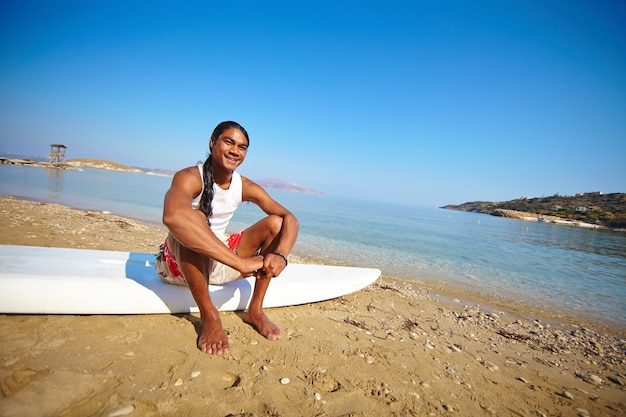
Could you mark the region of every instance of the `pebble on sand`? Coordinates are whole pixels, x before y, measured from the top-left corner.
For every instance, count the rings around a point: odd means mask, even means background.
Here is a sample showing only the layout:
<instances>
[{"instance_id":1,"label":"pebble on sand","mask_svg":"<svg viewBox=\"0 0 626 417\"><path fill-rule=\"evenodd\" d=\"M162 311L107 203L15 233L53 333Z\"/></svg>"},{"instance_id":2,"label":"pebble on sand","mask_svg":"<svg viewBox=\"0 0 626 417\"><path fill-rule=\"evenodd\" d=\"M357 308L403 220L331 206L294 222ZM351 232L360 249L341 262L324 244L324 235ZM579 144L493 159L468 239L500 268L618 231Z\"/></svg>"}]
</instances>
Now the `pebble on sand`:
<instances>
[{"instance_id":1,"label":"pebble on sand","mask_svg":"<svg viewBox=\"0 0 626 417\"><path fill-rule=\"evenodd\" d=\"M135 409L134 405L130 404L125 406L124 406L117 409L108 414L108 417L118 417L127 415L133 412Z\"/></svg>"}]
</instances>

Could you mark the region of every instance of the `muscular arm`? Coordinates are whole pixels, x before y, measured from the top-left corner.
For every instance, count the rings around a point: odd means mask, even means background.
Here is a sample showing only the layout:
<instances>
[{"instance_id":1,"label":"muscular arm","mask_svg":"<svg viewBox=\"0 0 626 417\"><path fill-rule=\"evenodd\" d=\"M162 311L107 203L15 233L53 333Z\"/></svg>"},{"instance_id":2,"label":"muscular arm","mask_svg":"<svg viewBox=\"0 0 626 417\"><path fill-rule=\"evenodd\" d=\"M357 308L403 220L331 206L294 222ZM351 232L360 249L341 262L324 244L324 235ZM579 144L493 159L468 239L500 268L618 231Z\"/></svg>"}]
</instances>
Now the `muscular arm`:
<instances>
[{"instance_id":1,"label":"muscular arm","mask_svg":"<svg viewBox=\"0 0 626 417\"><path fill-rule=\"evenodd\" d=\"M214 235L206 221L206 216L199 210L193 209L191 205L193 199L202 191L202 182L197 167L190 167L176 173L172 181L172 185L165 195L163 217L163 221L174 238L184 246L196 252L221 262L238 270L245 276L262 267L262 261L261 257L251 258L241 258L235 254Z\"/></svg>"},{"instance_id":2,"label":"muscular arm","mask_svg":"<svg viewBox=\"0 0 626 417\"><path fill-rule=\"evenodd\" d=\"M282 254L286 256L290 253L296 241L299 227L299 223L296 217L289 211L279 203L272 198L262 187L246 178L242 176L243 186L243 200L252 202L260 207L266 214L278 216L282 218L282 227L277 245L274 251ZM272 261L272 256L266 256L264 267L266 271L269 269L273 270L272 276L278 276L285 266L284 261L281 259L277 264Z\"/></svg>"}]
</instances>

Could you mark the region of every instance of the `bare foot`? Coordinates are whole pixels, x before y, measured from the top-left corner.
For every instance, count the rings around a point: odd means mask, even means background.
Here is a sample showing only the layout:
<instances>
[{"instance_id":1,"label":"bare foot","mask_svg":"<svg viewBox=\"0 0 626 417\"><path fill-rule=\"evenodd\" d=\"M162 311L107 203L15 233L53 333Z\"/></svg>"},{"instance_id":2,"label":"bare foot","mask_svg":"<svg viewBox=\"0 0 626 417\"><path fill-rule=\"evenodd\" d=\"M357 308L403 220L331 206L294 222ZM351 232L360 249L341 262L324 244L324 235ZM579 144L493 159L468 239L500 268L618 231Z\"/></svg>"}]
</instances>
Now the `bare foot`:
<instances>
[{"instance_id":1,"label":"bare foot","mask_svg":"<svg viewBox=\"0 0 626 417\"><path fill-rule=\"evenodd\" d=\"M200 350L208 354L221 355L230 353L230 347L228 339L222 327L220 320L211 319L202 322L202 331L198 339L197 345Z\"/></svg>"},{"instance_id":2,"label":"bare foot","mask_svg":"<svg viewBox=\"0 0 626 417\"><path fill-rule=\"evenodd\" d=\"M243 321L251 325L263 336L269 340L277 340L281 337L281 333L280 328L271 321L262 310L258 312L246 311L243 316Z\"/></svg>"}]
</instances>

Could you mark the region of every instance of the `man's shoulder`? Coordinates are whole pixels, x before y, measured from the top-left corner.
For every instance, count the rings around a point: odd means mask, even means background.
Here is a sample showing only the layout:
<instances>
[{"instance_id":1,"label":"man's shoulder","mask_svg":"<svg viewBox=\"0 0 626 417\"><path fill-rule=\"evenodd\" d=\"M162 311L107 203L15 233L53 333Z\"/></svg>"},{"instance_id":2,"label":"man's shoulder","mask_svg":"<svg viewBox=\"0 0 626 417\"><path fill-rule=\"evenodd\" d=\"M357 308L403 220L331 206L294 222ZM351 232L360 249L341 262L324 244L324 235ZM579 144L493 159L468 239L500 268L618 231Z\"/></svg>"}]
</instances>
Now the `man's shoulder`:
<instances>
[{"instance_id":1,"label":"man's shoulder","mask_svg":"<svg viewBox=\"0 0 626 417\"><path fill-rule=\"evenodd\" d=\"M179 181L199 181L201 184L202 180L201 175L197 166L192 166L181 169L174 174L174 178Z\"/></svg>"},{"instance_id":2,"label":"man's shoulder","mask_svg":"<svg viewBox=\"0 0 626 417\"><path fill-rule=\"evenodd\" d=\"M260 187L259 185L247 177L240 175L241 180L243 188L244 187Z\"/></svg>"},{"instance_id":3,"label":"man's shoulder","mask_svg":"<svg viewBox=\"0 0 626 417\"><path fill-rule=\"evenodd\" d=\"M248 200L252 198L259 198L267 193L263 187L246 177L241 176L242 184L242 193L244 197L244 200Z\"/></svg>"},{"instance_id":4,"label":"man's shoulder","mask_svg":"<svg viewBox=\"0 0 626 417\"><path fill-rule=\"evenodd\" d=\"M199 167L200 166L191 166L178 170L175 175L177 174L181 174L185 175L187 174L191 174L195 176L200 176Z\"/></svg>"}]
</instances>

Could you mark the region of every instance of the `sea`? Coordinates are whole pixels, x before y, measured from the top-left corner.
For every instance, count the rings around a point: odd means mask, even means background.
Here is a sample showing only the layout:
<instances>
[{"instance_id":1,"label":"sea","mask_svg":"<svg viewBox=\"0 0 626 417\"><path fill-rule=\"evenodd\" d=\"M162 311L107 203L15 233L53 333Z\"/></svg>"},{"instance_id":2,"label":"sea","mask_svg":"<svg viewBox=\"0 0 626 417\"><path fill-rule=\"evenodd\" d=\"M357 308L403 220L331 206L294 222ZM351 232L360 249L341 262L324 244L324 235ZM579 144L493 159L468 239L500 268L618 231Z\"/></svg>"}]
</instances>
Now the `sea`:
<instances>
[{"instance_id":1,"label":"sea","mask_svg":"<svg viewBox=\"0 0 626 417\"><path fill-rule=\"evenodd\" d=\"M533 311L576 317L624 329L626 325L626 233L602 229L593 229L509 219L480 214L425 207L350 199L341 196L312 194L269 189L269 193L298 217L300 224L299 238L293 251L294 255L329 264L380 268L384 276L417 281L433 288L443 288L495 301L500 305L524 306ZM163 199L172 177L93 169L65 170L0 164L0 194L41 201L58 203L80 209L105 211L161 226ZM239 231L263 217L263 213L253 204L243 203L230 224L232 231Z\"/></svg>"}]
</instances>

